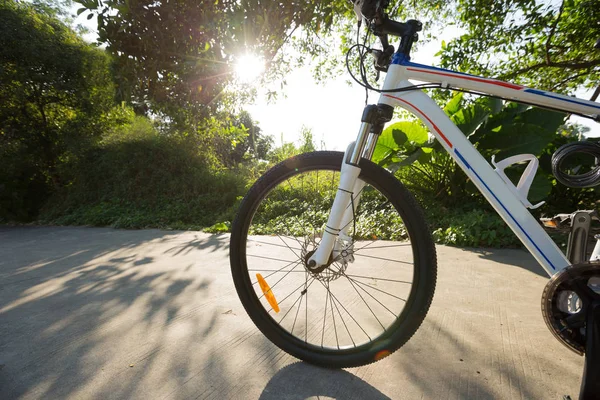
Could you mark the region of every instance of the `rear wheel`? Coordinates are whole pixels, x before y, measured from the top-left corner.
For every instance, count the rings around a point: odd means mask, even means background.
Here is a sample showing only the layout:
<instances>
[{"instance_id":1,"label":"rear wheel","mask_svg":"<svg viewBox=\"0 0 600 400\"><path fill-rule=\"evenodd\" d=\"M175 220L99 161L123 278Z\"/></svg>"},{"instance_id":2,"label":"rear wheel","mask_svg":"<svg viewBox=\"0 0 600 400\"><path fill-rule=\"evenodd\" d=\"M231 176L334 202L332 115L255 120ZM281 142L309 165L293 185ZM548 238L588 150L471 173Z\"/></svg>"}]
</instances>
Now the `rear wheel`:
<instances>
[{"instance_id":1,"label":"rear wheel","mask_svg":"<svg viewBox=\"0 0 600 400\"><path fill-rule=\"evenodd\" d=\"M436 277L436 261L435 248L421 211L414 198L393 175L368 160L361 160L359 179L367 183L360 194L360 203L348 228L349 239L338 239L342 251L323 268L316 271L308 270L306 263L318 244L337 190L343 152L315 152L301 155L278 164L256 182L244 199L232 228L230 259L233 277L237 292L248 314L264 335L286 352L305 361L328 367L352 367L370 363L388 355L403 345L418 329L428 310L434 293Z\"/></svg>"}]
</instances>

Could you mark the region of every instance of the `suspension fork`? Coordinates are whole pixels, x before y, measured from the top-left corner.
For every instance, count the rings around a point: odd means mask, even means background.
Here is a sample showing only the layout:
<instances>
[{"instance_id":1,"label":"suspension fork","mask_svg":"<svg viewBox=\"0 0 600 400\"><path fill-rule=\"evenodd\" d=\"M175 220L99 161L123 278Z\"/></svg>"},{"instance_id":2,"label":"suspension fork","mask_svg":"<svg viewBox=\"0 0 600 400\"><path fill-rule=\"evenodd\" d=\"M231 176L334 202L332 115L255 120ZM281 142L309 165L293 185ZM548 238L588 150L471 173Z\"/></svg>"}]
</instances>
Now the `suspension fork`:
<instances>
[{"instance_id":1,"label":"suspension fork","mask_svg":"<svg viewBox=\"0 0 600 400\"><path fill-rule=\"evenodd\" d=\"M348 233L352 219L360 201L360 195L365 183L358 179L361 170L359 164L361 158L371 159L377 140L383 129L384 124L390 121L393 115L393 107L383 104L365 106L361 120L361 124L356 141L349 145L344 156L340 173L340 181L322 238L315 252L308 260L308 269L317 269L322 266L328 264L330 259L336 259L340 250L339 237L344 240L350 240Z\"/></svg>"}]
</instances>

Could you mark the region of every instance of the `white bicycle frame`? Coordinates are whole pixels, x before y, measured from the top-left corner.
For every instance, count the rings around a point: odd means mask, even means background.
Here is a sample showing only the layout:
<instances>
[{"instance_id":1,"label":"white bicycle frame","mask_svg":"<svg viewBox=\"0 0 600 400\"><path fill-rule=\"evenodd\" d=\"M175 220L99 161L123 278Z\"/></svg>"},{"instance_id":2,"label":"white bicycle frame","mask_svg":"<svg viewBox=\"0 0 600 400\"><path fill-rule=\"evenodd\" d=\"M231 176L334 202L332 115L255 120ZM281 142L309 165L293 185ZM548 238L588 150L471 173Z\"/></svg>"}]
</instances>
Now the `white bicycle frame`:
<instances>
[{"instance_id":1,"label":"white bicycle frame","mask_svg":"<svg viewBox=\"0 0 600 400\"><path fill-rule=\"evenodd\" d=\"M569 261L527 209L532 206L526 199L527 191L519 190L503 175L502 168L494 170L437 104L425 93L420 90L392 93L382 93L378 103L406 109L417 116L444 147L544 269L551 276L570 265ZM495 80L413 63L397 55L389 67L382 89L387 90L411 86L410 78L421 82L440 83L443 88L460 88L529 104L588 115L597 119L600 114L600 103L593 102ZM352 199L352 193L360 193L364 183L357 179L360 173L357 155L370 157L376 140L368 136L370 125L363 122L356 143L350 146L346 153L342 167L339 186L321 243L310 260L318 265L326 264L332 252L335 257L340 247L337 238L348 239L346 231L359 198ZM517 159L534 159L537 166L537 159L529 154ZM366 148L365 153L353 151L355 147Z\"/></svg>"}]
</instances>

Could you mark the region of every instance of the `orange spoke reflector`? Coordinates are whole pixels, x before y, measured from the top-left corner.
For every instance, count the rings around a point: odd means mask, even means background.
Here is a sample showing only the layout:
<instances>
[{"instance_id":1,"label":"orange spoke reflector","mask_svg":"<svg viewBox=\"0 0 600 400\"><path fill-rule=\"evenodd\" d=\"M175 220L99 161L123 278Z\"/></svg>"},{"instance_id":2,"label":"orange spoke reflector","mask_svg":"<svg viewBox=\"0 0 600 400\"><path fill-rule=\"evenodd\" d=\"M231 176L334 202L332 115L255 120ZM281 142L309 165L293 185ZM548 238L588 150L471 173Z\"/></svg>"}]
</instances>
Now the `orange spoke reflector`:
<instances>
[{"instance_id":1,"label":"orange spoke reflector","mask_svg":"<svg viewBox=\"0 0 600 400\"><path fill-rule=\"evenodd\" d=\"M276 299L271 289L261 274L257 273L256 276L257 279L261 289L267 300L273 309L278 314L280 310Z\"/></svg>"}]
</instances>

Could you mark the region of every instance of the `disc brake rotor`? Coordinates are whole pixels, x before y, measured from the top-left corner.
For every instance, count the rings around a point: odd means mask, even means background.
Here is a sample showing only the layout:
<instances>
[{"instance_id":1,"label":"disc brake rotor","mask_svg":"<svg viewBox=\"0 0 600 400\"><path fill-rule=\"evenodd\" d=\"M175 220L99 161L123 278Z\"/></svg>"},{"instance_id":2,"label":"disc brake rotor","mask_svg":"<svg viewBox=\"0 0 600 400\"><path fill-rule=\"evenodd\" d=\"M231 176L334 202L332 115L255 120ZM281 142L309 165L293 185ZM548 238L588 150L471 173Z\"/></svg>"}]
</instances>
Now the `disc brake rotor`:
<instances>
[{"instance_id":1,"label":"disc brake rotor","mask_svg":"<svg viewBox=\"0 0 600 400\"><path fill-rule=\"evenodd\" d=\"M581 263L566 268L558 273L546 284L542 297L542 314L549 329L559 341L579 355L583 355L585 351L585 327L587 306L595 299L600 298L600 263Z\"/></svg>"}]
</instances>

